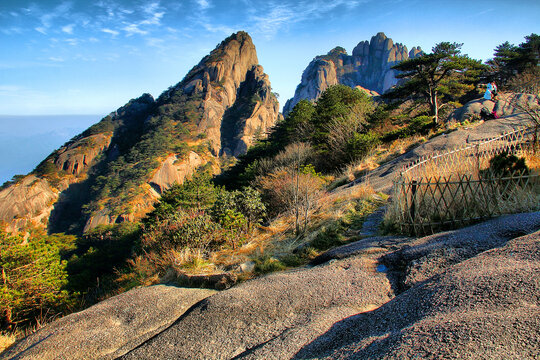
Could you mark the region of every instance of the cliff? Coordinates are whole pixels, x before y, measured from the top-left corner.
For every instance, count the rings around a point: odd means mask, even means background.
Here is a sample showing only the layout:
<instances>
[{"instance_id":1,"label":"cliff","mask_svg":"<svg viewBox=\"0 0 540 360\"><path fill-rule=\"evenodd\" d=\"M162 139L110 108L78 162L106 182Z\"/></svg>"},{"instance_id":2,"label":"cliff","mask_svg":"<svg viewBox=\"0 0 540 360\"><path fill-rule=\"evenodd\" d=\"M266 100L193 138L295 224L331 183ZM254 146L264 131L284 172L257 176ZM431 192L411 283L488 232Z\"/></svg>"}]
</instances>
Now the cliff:
<instances>
[{"instance_id":1,"label":"cliff","mask_svg":"<svg viewBox=\"0 0 540 360\"><path fill-rule=\"evenodd\" d=\"M162 192L175 183L180 183L200 167L208 167L214 172L219 172L221 159L243 155L258 137L263 137L279 117L279 103L272 93L269 79L259 64L255 47L249 35L243 31L229 36L187 74L182 81L163 92L156 101L148 93L131 101L64 145L49 156L27 177L0 191L0 221L8 231L24 230L30 226L47 227L50 232L82 232L99 225L137 220L145 215Z\"/></svg>"},{"instance_id":2,"label":"cliff","mask_svg":"<svg viewBox=\"0 0 540 360\"><path fill-rule=\"evenodd\" d=\"M326 55L316 57L303 72L301 82L296 89L294 97L286 102L283 112L287 114L301 99L316 100L330 85L343 84L354 88L358 86L380 94L397 84L396 73L391 67L402 61L424 54L419 47L413 47L409 52L406 46L395 42L380 31L378 34L372 37L370 42L362 40L353 50L352 55L348 55L344 48L336 47Z\"/></svg>"}]
</instances>

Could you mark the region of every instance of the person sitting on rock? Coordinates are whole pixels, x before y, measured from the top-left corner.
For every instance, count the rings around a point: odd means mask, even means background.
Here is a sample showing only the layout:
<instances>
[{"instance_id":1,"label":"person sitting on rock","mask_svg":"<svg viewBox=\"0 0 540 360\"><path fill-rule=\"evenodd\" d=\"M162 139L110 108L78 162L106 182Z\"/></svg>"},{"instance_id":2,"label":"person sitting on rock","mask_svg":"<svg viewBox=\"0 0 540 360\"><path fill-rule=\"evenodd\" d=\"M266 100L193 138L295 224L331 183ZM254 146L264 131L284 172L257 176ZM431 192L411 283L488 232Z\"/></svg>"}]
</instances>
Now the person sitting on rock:
<instances>
[{"instance_id":1,"label":"person sitting on rock","mask_svg":"<svg viewBox=\"0 0 540 360\"><path fill-rule=\"evenodd\" d=\"M494 81L493 81L487 85L487 87L486 91L484 95L484 99L489 100L495 100L495 98L497 94L497 87Z\"/></svg>"}]
</instances>

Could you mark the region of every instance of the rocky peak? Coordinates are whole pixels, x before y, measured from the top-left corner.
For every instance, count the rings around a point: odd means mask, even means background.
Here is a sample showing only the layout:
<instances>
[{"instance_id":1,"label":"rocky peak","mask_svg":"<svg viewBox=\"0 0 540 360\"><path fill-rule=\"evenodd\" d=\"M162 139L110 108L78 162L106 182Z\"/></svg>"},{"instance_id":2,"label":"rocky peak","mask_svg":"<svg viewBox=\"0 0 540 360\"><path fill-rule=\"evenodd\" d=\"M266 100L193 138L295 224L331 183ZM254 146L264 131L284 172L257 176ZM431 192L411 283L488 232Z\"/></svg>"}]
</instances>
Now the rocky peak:
<instances>
[{"instance_id":1,"label":"rocky peak","mask_svg":"<svg viewBox=\"0 0 540 360\"><path fill-rule=\"evenodd\" d=\"M287 114L301 99L316 100L330 85L343 84L354 88L358 86L377 93L383 93L393 86L397 84L396 73L391 67L404 60L421 55L422 51L414 46L409 54L407 47L400 43L396 43L382 32L379 32L368 41L362 41L353 49L352 55L348 55L344 48L338 47L332 50L326 55L316 57L308 66L302 75L302 79L296 90L294 97L286 102L283 113Z\"/></svg>"},{"instance_id":2,"label":"rocky peak","mask_svg":"<svg viewBox=\"0 0 540 360\"><path fill-rule=\"evenodd\" d=\"M279 117L279 104L271 89L269 78L259 64L255 47L250 36L245 32L237 32L223 41L191 70L182 81L168 89L156 101L149 93L133 99L67 143L44 160L32 174L19 184L0 191L0 222L10 225L9 229L20 230L28 225L47 227L53 232L63 232L73 228L88 230L98 225L137 220L146 214L160 194L175 183L181 183L200 167L210 163L215 171L219 171L220 156L241 156L258 137L263 137ZM31 202L25 200L30 197L36 200Z\"/></svg>"}]
</instances>

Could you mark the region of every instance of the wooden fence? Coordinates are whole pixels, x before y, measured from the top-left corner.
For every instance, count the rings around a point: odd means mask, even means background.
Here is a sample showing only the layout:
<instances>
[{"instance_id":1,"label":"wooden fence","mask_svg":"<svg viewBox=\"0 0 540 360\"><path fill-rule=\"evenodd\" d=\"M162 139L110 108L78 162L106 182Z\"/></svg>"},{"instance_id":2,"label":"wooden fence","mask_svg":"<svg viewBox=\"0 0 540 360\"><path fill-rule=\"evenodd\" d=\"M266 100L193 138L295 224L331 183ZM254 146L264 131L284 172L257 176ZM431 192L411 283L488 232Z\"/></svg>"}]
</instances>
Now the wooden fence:
<instances>
[{"instance_id":1,"label":"wooden fence","mask_svg":"<svg viewBox=\"0 0 540 360\"><path fill-rule=\"evenodd\" d=\"M419 235L434 233L441 230L453 228L491 217L514 212L529 211L540 208L540 178L530 171L517 170L509 172L494 172L489 167L490 160L496 155L504 152L522 156L531 146L531 141L534 130L529 127L509 132L494 138L481 140L443 153L435 153L428 157L422 158L404 167L394 181L393 199L389 214L404 233Z\"/></svg>"}]
</instances>

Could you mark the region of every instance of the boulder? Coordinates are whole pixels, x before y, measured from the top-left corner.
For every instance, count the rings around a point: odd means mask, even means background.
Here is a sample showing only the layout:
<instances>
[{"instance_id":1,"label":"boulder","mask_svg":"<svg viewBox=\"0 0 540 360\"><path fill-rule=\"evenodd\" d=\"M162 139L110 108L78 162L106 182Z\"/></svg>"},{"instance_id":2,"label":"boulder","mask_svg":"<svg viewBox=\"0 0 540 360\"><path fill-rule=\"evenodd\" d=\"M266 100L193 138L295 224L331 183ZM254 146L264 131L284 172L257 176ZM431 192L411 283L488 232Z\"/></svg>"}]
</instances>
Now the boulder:
<instances>
[{"instance_id":1,"label":"boulder","mask_svg":"<svg viewBox=\"0 0 540 360\"><path fill-rule=\"evenodd\" d=\"M123 359L157 359L164 358L187 359L225 359L238 358L283 359L292 357L304 344L323 334L337 321L362 311L372 309L388 301L391 296L390 284L384 275L374 271L374 264L367 259L351 258L322 266L277 273L243 283L204 300L169 328L124 356Z\"/></svg>"},{"instance_id":2,"label":"boulder","mask_svg":"<svg viewBox=\"0 0 540 360\"><path fill-rule=\"evenodd\" d=\"M203 289L189 289L163 285L156 285L132 290L101 302L83 311L66 316L47 325L17 343L0 355L0 359L32 359L49 360L90 359L114 359L139 345L161 331L168 327L195 304L205 298L215 294L215 291Z\"/></svg>"},{"instance_id":3,"label":"boulder","mask_svg":"<svg viewBox=\"0 0 540 360\"><path fill-rule=\"evenodd\" d=\"M534 95L528 94L500 93L495 101L484 99L484 98L473 100L461 107L457 109L448 117L447 121L463 122L469 119L469 121L478 119L483 108L485 108L491 113L494 109L499 117L519 115L523 114L526 109L534 110L539 108L539 97Z\"/></svg>"},{"instance_id":4,"label":"boulder","mask_svg":"<svg viewBox=\"0 0 540 360\"><path fill-rule=\"evenodd\" d=\"M540 232L510 240L505 246L487 251L450 267L442 273L418 284L378 309L370 312L353 316L338 322L327 332L302 348L293 358L298 359L457 359L533 359L537 357L540 342Z\"/></svg>"}]
</instances>

